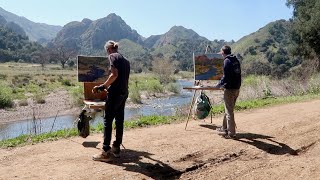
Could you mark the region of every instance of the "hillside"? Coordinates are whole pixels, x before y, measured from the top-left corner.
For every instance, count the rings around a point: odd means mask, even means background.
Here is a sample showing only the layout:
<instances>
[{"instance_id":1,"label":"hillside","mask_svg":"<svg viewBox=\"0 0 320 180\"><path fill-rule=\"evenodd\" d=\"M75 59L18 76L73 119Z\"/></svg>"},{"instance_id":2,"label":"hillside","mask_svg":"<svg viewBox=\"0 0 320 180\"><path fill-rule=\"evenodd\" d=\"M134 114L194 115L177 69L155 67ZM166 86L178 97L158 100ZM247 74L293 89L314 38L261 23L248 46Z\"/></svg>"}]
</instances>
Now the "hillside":
<instances>
[{"instance_id":1,"label":"hillside","mask_svg":"<svg viewBox=\"0 0 320 180\"><path fill-rule=\"evenodd\" d=\"M32 58L32 53L40 49L41 48L40 44L39 44L35 42L30 42L23 29L18 25L13 22L7 22L0 14L0 62L17 61L21 59L22 61L27 62L31 62Z\"/></svg>"},{"instance_id":2,"label":"hillside","mask_svg":"<svg viewBox=\"0 0 320 180\"><path fill-rule=\"evenodd\" d=\"M222 122L222 117L213 118L212 125L209 118L204 121L190 120L185 131L185 122L174 124L128 130L124 132L123 144L121 158L115 159L110 163L96 162L92 160L92 155L101 152L102 134L92 134L85 139L78 137L8 149L0 149L0 179L41 179L45 177L49 179L195 179L199 180L216 179L281 179L285 178L290 180L301 179L320 179L320 139L318 135L320 130L320 114L318 110L319 100L290 104L236 113L237 129L237 139L224 139L217 135L215 130Z\"/></svg>"},{"instance_id":3,"label":"hillside","mask_svg":"<svg viewBox=\"0 0 320 180\"><path fill-rule=\"evenodd\" d=\"M257 74L274 75L280 77L285 73L291 68L300 64L301 61L289 56L290 40L290 36L289 31L291 24L289 21L283 20L277 20L279 21L272 22L261 28L258 31L244 37L239 40L232 45L233 53L238 55L243 61L244 71L249 74Z\"/></svg>"},{"instance_id":4,"label":"hillside","mask_svg":"<svg viewBox=\"0 0 320 180\"><path fill-rule=\"evenodd\" d=\"M43 23L36 23L31 21L24 17L18 16L12 13L7 11L0 7L0 15L4 17L8 22L13 22L17 24L23 28L30 40L35 41L41 40L45 40L47 41L53 39L56 35L61 29L61 26L48 25Z\"/></svg>"}]
</instances>

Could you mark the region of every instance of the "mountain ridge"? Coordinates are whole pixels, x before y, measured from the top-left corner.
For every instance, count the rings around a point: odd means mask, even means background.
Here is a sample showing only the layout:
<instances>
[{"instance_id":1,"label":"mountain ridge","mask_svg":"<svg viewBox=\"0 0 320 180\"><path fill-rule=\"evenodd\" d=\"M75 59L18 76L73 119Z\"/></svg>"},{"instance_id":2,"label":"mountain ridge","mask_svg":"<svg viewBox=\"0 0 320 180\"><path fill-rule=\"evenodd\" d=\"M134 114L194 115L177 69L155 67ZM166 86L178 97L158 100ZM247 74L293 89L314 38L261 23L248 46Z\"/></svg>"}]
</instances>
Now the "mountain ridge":
<instances>
[{"instance_id":1,"label":"mountain ridge","mask_svg":"<svg viewBox=\"0 0 320 180\"><path fill-rule=\"evenodd\" d=\"M42 40L40 39L50 40L54 38L58 32L59 31L60 31L62 27L57 25L50 25L43 23L37 23L30 20L22 16L19 16L13 13L7 11L1 7L0 8L0 15L4 17L8 22L11 21L17 24L23 28L30 40L35 41Z\"/></svg>"}]
</instances>

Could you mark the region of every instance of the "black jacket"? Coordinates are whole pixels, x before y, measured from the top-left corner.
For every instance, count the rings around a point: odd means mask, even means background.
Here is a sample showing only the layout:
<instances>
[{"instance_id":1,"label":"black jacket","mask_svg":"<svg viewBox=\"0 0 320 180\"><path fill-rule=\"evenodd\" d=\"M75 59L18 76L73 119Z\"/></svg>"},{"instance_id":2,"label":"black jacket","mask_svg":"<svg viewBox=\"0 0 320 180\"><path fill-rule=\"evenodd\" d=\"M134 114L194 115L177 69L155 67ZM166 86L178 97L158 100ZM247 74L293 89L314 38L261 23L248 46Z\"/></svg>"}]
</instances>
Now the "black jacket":
<instances>
[{"instance_id":1,"label":"black jacket","mask_svg":"<svg viewBox=\"0 0 320 180\"><path fill-rule=\"evenodd\" d=\"M224 60L224 64L223 71L224 69L224 74L219 83L219 86L222 86L227 89L239 89L241 85L241 69L239 60L233 55L227 55Z\"/></svg>"}]
</instances>

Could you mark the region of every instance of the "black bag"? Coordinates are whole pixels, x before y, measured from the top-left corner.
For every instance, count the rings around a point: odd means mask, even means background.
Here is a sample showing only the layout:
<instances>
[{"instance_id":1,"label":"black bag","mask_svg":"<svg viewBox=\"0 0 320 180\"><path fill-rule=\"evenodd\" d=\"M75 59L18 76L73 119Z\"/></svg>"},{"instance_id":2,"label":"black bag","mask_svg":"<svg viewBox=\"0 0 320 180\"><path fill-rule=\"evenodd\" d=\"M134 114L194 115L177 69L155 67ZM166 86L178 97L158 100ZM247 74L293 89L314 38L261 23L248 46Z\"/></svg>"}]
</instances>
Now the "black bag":
<instances>
[{"instance_id":1,"label":"black bag","mask_svg":"<svg viewBox=\"0 0 320 180\"><path fill-rule=\"evenodd\" d=\"M85 115L86 111L87 110L83 110L80 114L78 118L77 126L79 135L80 136L84 138L86 138L90 133L90 128L89 121L93 118L90 116Z\"/></svg>"}]
</instances>

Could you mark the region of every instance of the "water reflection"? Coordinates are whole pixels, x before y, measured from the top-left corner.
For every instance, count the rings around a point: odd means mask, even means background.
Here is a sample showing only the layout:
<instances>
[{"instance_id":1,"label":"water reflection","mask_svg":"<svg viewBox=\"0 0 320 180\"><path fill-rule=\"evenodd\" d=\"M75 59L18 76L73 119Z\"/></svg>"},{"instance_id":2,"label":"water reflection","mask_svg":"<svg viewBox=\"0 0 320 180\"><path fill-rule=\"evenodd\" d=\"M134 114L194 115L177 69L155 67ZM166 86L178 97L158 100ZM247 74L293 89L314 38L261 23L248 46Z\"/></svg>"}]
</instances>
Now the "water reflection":
<instances>
[{"instance_id":1,"label":"water reflection","mask_svg":"<svg viewBox=\"0 0 320 180\"><path fill-rule=\"evenodd\" d=\"M68 128L77 127L74 123L77 117L75 117L68 115L70 116L62 116L55 118L49 118L42 120L35 120L37 121L30 120L15 122L4 124L0 124L0 140L2 140L16 137L23 134L36 134L59 130ZM125 120L130 120L140 116L155 115L172 115L176 110L178 108L189 103L190 103L192 92L183 90L182 87L191 86L192 82L180 80L177 82L181 89L179 96L171 96L169 97L150 100L146 102L138 108L125 108ZM101 112L96 114L95 119L90 124L95 125L103 121L103 113Z\"/></svg>"}]
</instances>

